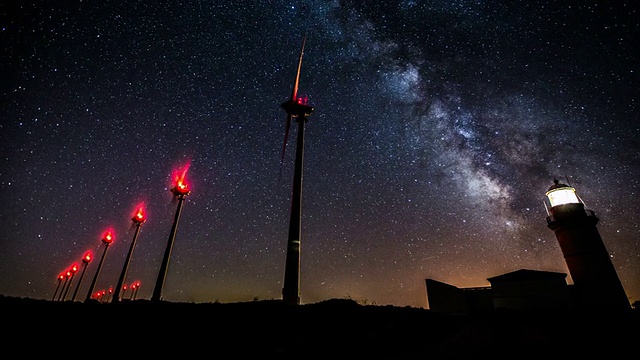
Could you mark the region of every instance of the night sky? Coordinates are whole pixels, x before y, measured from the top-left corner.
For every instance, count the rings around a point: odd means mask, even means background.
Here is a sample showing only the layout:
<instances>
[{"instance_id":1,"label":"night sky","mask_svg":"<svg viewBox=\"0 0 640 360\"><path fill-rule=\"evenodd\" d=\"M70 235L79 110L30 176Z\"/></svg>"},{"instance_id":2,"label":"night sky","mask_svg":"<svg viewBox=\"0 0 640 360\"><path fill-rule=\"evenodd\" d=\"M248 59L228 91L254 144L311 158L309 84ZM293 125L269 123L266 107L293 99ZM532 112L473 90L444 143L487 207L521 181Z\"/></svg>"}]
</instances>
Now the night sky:
<instances>
[{"instance_id":1,"label":"night sky","mask_svg":"<svg viewBox=\"0 0 640 360\"><path fill-rule=\"evenodd\" d=\"M571 185L600 219L598 228L631 303L640 299L640 233L639 10L634 1L162 1L133 1L14 2L1 4L0 221L0 294L51 300L60 274L90 250L93 254L77 298L84 299L104 249L101 239L107 228L114 232L95 290L115 287L135 232L131 218L139 204L144 204L148 220L142 225L125 283L142 282L136 298L151 298L177 206L171 192L174 172L187 168L186 180L192 192L185 200L162 295L163 300L181 302L224 302L281 299L297 130L293 124L282 169L280 163L287 114L279 105L290 98L302 39L307 34L299 91L315 109L305 128L301 261L301 304L347 297L368 304L427 307L425 279L430 278L460 287L489 286L487 278L523 268L569 273L554 234L547 226L544 198L555 177Z\"/></svg>"}]
</instances>

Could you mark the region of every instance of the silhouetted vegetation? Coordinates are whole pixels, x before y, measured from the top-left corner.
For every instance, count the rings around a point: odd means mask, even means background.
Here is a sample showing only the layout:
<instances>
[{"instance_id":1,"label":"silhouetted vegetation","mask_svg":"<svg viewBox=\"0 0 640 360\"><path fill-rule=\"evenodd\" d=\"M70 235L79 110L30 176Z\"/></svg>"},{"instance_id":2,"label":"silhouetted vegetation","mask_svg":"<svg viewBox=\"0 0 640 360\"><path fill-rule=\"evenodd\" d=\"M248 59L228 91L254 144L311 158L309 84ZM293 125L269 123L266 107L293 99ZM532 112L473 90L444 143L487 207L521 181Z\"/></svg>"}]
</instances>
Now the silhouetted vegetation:
<instances>
[{"instance_id":1,"label":"silhouetted vegetation","mask_svg":"<svg viewBox=\"0 0 640 360\"><path fill-rule=\"evenodd\" d=\"M302 359L354 357L358 359L463 359L489 356L494 359L551 358L558 356L591 356L604 353L607 358L627 358L626 354L635 352L640 333L640 313L637 309L624 313L561 311L553 312L496 310L492 312L466 315L443 314L419 308L371 305L362 305L350 299L334 299L312 304L289 306L278 300L267 300L236 303L191 303L151 302L147 300L124 301L114 304L71 302L57 302L0 296L0 307L3 313L5 353L10 348L19 352L21 357L40 355L74 357L100 357L108 356L128 358L135 356L186 359L197 357L212 358L265 358L271 356Z\"/></svg>"}]
</instances>

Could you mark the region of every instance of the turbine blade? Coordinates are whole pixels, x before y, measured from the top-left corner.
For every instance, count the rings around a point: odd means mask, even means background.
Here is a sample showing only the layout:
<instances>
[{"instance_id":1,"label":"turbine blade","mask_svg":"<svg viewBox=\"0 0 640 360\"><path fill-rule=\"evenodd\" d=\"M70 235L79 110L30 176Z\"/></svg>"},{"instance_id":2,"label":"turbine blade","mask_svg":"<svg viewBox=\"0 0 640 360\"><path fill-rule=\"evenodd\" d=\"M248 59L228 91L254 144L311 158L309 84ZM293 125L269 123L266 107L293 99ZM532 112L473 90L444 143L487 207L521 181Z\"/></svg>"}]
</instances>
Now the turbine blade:
<instances>
[{"instance_id":1,"label":"turbine blade","mask_svg":"<svg viewBox=\"0 0 640 360\"><path fill-rule=\"evenodd\" d=\"M297 101L297 95L301 70L302 63L303 59L304 49L306 41L306 33L305 35L302 42L297 69L295 80L292 92L291 99L290 99L292 103L296 101Z\"/></svg>"},{"instance_id":2,"label":"turbine blade","mask_svg":"<svg viewBox=\"0 0 640 360\"><path fill-rule=\"evenodd\" d=\"M285 129L284 139L281 157L281 163L280 161L281 167L284 161L288 139L291 124L292 118L293 117L289 114L288 113Z\"/></svg>"}]
</instances>

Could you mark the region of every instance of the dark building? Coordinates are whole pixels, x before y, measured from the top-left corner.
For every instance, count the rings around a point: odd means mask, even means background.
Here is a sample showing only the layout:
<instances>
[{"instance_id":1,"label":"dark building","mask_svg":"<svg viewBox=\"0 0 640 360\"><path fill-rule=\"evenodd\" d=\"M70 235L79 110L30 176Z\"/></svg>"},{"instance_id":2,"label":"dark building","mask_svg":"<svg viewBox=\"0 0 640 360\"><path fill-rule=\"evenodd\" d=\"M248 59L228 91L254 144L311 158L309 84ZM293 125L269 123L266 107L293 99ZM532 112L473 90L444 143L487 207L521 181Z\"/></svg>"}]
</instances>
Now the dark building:
<instances>
[{"instance_id":1,"label":"dark building","mask_svg":"<svg viewBox=\"0 0 640 360\"><path fill-rule=\"evenodd\" d=\"M594 211L586 209L584 204L573 188L554 179L554 183L547 192L547 226L554 231L573 281L575 295L574 299L576 307L588 309L631 309L630 304L625 292L596 226L599 220Z\"/></svg>"},{"instance_id":2,"label":"dark building","mask_svg":"<svg viewBox=\"0 0 640 360\"><path fill-rule=\"evenodd\" d=\"M563 309L572 307L572 301L570 292L566 280L566 274L554 272L539 271L524 269L513 272L493 277L486 279L491 283L492 301L494 309L502 308L529 309Z\"/></svg>"},{"instance_id":3,"label":"dark building","mask_svg":"<svg viewBox=\"0 0 640 360\"><path fill-rule=\"evenodd\" d=\"M431 279L426 279L427 296L430 310L451 313L470 313L487 311L497 309L565 309L573 307L573 302L570 287L566 282L566 274L534 270L523 269L493 277L487 279L492 286L486 287L460 288Z\"/></svg>"},{"instance_id":4,"label":"dark building","mask_svg":"<svg viewBox=\"0 0 640 360\"><path fill-rule=\"evenodd\" d=\"M492 296L491 287L460 288L431 279L426 279L427 298L430 310L448 313L459 313L463 314L470 313L481 312L493 309Z\"/></svg>"}]
</instances>

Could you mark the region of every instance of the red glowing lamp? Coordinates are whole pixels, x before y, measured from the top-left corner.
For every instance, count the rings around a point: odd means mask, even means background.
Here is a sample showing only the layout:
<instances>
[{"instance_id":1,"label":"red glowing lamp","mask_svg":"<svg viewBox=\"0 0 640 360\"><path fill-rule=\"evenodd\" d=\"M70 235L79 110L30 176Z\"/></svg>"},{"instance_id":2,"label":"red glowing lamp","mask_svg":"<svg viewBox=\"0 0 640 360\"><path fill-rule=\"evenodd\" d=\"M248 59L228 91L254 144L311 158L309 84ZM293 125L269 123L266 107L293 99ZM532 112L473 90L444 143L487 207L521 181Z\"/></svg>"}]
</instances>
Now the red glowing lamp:
<instances>
[{"instance_id":1,"label":"red glowing lamp","mask_svg":"<svg viewBox=\"0 0 640 360\"><path fill-rule=\"evenodd\" d=\"M71 270L70 268L71 272L76 273L78 270L78 264L76 263L74 263L71 268Z\"/></svg>"},{"instance_id":2,"label":"red glowing lamp","mask_svg":"<svg viewBox=\"0 0 640 360\"><path fill-rule=\"evenodd\" d=\"M58 280L61 281L65 279L66 275L65 273L61 273L58 277Z\"/></svg>"},{"instance_id":3,"label":"red glowing lamp","mask_svg":"<svg viewBox=\"0 0 640 360\"><path fill-rule=\"evenodd\" d=\"M82 259L82 261L86 264L90 263L92 260L92 254L89 250L88 252L86 252Z\"/></svg>"},{"instance_id":4,"label":"red glowing lamp","mask_svg":"<svg viewBox=\"0 0 640 360\"><path fill-rule=\"evenodd\" d=\"M115 237L112 230L107 230L107 231L103 237L102 242L107 246L112 243Z\"/></svg>"},{"instance_id":5,"label":"red glowing lamp","mask_svg":"<svg viewBox=\"0 0 640 360\"><path fill-rule=\"evenodd\" d=\"M133 216L131 220L135 222L140 224L144 222L146 219L145 212L144 214L144 209L142 205L140 205L137 210L135 214Z\"/></svg>"},{"instance_id":6,"label":"red glowing lamp","mask_svg":"<svg viewBox=\"0 0 640 360\"><path fill-rule=\"evenodd\" d=\"M186 166L182 172L177 172L174 178L174 187L170 190L177 196L184 196L189 195L190 191L189 186L185 179L189 166Z\"/></svg>"},{"instance_id":7,"label":"red glowing lamp","mask_svg":"<svg viewBox=\"0 0 640 360\"><path fill-rule=\"evenodd\" d=\"M140 281L135 281L137 282L132 283L130 287L133 290L137 290L140 286Z\"/></svg>"},{"instance_id":8,"label":"red glowing lamp","mask_svg":"<svg viewBox=\"0 0 640 360\"><path fill-rule=\"evenodd\" d=\"M297 103L303 105L308 105L308 96L304 96L302 97L298 97L297 99Z\"/></svg>"}]
</instances>

